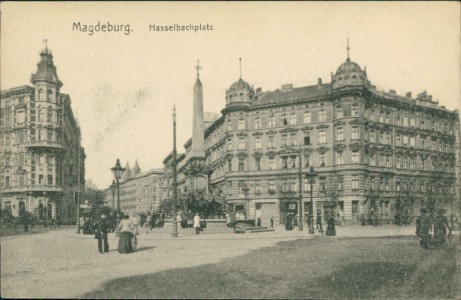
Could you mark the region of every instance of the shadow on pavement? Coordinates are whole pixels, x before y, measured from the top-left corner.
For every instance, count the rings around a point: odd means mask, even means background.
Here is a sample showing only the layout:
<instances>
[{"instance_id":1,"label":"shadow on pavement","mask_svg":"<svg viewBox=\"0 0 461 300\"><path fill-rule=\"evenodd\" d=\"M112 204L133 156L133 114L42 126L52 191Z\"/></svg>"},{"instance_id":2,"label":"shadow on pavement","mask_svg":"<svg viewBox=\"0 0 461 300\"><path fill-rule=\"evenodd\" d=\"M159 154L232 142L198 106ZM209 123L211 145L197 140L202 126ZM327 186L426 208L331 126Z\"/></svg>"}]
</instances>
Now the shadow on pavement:
<instances>
[{"instance_id":1,"label":"shadow on pavement","mask_svg":"<svg viewBox=\"0 0 461 300\"><path fill-rule=\"evenodd\" d=\"M421 299L434 298L457 298L458 289L455 284L459 279L459 272L456 268L456 247L455 242L442 249L426 250L421 248L416 237L399 237L392 238L328 238L302 239L280 242L272 247L264 247L240 256L224 259L217 263L205 264L195 267L171 269L149 274L116 279L107 282L92 292L79 296L85 299L100 298L132 298L169 299L173 298L192 299L214 298L225 299L246 299L250 298L267 299L307 298L324 299L394 299L417 298Z\"/></svg>"}]
</instances>

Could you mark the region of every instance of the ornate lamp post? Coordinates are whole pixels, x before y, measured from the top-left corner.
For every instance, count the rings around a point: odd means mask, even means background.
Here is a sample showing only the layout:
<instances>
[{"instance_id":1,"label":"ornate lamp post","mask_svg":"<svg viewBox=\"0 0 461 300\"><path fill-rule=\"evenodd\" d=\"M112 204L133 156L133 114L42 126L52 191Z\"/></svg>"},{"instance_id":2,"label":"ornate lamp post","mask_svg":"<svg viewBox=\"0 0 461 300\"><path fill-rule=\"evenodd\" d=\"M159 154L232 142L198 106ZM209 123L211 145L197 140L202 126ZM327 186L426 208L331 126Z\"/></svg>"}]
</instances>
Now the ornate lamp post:
<instances>
[{"instance_id":1,"label":"ornate lamp post","mask_svg":"<svg viewBox=\"0 0 461 300\"><path fill-rule=\"evenodd\" d=\"M306 176L310 185L310 197L311 209L310 207L308 218L309 234L314 234L313 217L313 208L314 210L313 201L313 185L315 182L315 178L317 177L317 173L315 172L313 167L310 167L310 169Z\"/></svg>"},{"instance_id":2,"label":"ornate lamp post","mask_svg":"<svg viewBox=\"0 0 461 300\"><path fill-rule=\"evenodd\" d=\"M112 208L115 212L115 198L116 184L114 179L112 183L110 186L111 191L112 195Z\"/></svg>"},{"instance_id":3,"label":"ornate lamp post","mask_svg":"<svg viewBox=\"0 0 461 300\"><path fill-rule=\"evenodd\" d=\"M122 175L125 170L126 169L121 167L119 159L117 158L115 167L111 168L111 172L112 171L116 182L117 198L117 211L119 215L120 213L120 197L119 184L119 180L120 180Z\"/></svg>"}]
</instances>

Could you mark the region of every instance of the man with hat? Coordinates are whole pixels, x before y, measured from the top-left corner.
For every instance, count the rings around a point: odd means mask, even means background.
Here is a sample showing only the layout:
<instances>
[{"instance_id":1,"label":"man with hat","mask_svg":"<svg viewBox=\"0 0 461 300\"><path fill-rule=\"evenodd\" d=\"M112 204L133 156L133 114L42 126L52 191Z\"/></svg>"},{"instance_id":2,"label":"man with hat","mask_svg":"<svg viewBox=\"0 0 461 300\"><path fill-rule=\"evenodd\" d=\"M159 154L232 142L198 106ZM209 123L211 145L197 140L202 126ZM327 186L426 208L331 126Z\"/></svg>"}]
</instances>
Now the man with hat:
<instances>
[{"instance_id":1,"label":"man with hat","mask_svg":"<svg viewBox=\"0 0 461 300\"><path fill-rule=\"evenodd\" d=\"M106 215L102 214L99 219L97 223L95 237L95 239L98 239L98 247L99 253L108 252L109 252L108 235L108 233L110 229L110 225L106 220ZM103 241L104 243L104 249L103 246Z\"/></svg>"},{"instance_id":2,"label":"man with hat","mask_svg":"<svg viewBox=\"0 0 461 300\"><path fill-rule=\"evenodd\" d=\"M422 208L421 211L421 216L418 217L416 221L416 235L421 238L420 239L420 244L424 249L428 249L431 241L431 235L430 235L432 223L430 218L428 214L428 209L426 208Z\"/></svg>"}]
</instances>

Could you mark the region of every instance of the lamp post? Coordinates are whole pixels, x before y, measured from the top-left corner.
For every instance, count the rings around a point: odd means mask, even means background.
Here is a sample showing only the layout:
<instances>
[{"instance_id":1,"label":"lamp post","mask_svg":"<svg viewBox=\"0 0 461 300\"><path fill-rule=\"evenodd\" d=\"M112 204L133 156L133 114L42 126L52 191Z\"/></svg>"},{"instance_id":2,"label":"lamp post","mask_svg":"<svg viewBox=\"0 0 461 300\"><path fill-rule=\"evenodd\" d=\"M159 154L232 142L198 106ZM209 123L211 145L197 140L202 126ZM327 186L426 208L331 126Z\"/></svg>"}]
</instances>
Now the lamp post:
<instances>
[{"instance_id":1,"label":"lamp post","mask_svg":"<svg viewBox=\"0 0 461 300\"><path fill-rule=\"evenodd\" d=\"M47 223L48 207L48 202L46 196L46 191L43 191L44 200L45 204L45 220L44 227L47 227Z\"/></svg>"},{"instance_id":2,"label":"lamp post","mask_svg":"<svg viewBox=\"0 0 461 300\"><path fill-rule=\"evenodd\" d=\"M111 191L112 195L112 210L115 211L115 198L116 184L114 179L112 183L110 186Z\"/></svg>"},{"instance_id":3,"label":"lamp post","mask_svg":"<svg viewBox=\"0 0 461 300\"><path fill-rule=\"evenodd\" d=\"M112 171L116 182L117 198L117 213L120 214L120 196L119 185L119 181L125 169L121 167L119 159L117 158L115 167L111 168L111 172Z\"/></svg>"},{"instance_id":4,"label":"lamp post","mask_svg":"<svg viewBox=\"0 0 461 300\"><path fill-rule=\"evenodd\" d=\"M317 177L317 173L315 172L313 167L310 167L310 169L308 173L306 174L308 181L310 185L310 199L311 207L309 211L308 222L309 230L309 234L314 234L313 217L313 208L314 210L313 203L313 185L315 182L315 178Z\"/></svg>"},{"instance_id":5,"label":"lamp post","mask_svg":"<svg viewBox=\"0 0 461 300\"><path fill-rule=\"evenodd\" d=\"M302 201L302 158L301 156L303 152L300 145L299 154L299 162L298 187L299 196L298 209L298 215L299 219L298 226L299 231L303 231L303 220Z\"/></svg>"},{"instance_id":6,"label":"lamp post","mask_svg":"<svg viewBox=\"0 0 461 300\"><path fill-rule=\"evenodd\" d=\"M172 165L173 169L173 215L172 226L173 224L172 231L172 237L178 237L177 220L177 170L177 166L176 155L177 157L176 148L176 116L175 107L174 105L173 112L173 161Z\"/></svg>"}]
</instances>

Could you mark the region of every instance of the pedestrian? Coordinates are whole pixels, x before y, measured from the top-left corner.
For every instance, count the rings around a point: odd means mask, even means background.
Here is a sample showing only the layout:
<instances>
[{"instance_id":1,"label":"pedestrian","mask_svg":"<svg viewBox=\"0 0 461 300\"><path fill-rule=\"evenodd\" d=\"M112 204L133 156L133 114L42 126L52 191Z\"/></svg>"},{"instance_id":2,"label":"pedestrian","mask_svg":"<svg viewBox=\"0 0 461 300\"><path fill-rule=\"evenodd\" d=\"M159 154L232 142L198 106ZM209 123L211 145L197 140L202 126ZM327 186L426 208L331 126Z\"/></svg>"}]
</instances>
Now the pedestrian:
<instances>
[{"instance_id":1,"label":"pedestrian","mask_svg":"<svg viewBox=\"0 0 461 300\"><path fill-rule=\"evenodd\" d=\"M333 214L330 214L329 218L328 218L326 234L328 236L336 236L335 225L335 219Z\"/></svg>"},{"instance_id":2,"label":"pedestrian","mask_svg":"<svg viewBox=\"0 0 461 300\"><path fill-rule=\"evenodd\" d=\"M193 226L195 230L196 235L197 234L200 234L200 217L198 213L196 213L193 220Z\"/></svg>"},{"instance_id":3,"label":"pedestrian","mask_svg":"<svg viewBox=\"0 0 461 300\"><path fill-rule=\"evenodd\" d=\"M132 250L133 252L136 251L137 245L138 240L137 237L139 234L138 223L139 225L138 219L135 213L132 213L130 217L131 227L131 238Z\"/></svg>"},{"instance_id":4,"label":"pedestrian","mask_svg":"<svg viewBox=\"0 0 461 300\"><path fill-rule=\"evenodd\" d=\"M361 225L364 226L366 225L366 219L364 215L365 214L361 214L360 219Z\"/></svg>"},{"instance_id":5,"label":"pedestrian","mask_svg":"<svg viewBox=\"0 0 461 300\"><path fill-rule=\"evenodd\" d=\"M146 233L148 233L152 228L151 224L152 220L152 217L149 213L146 219Z\"/></svg>"},{"instance_id":6,"label":"pedestrian","mask_svg":"<svg viewBox=\"0 0 461 300\"><path fill-rule=\"evenodd\" d=\"M433 243L436 248L439 247L445 243L447 234L447 229L450 235L451 234L451 230L448 224L448 220L446 216L444 215L445 211L445 209L439 209L434 221L434 230Z\"/></svg>"},{"instance_id":7,"label":"pedestrian","mask_svg":"<svg viewBox=\"0 0 461 300\"><path fill-rule=\"evenodd\" d=\"M257 226L260 227L262 226L262 222L260 217L258 217L257 222Z\"/></svg>"},{"instance_id":8,"label":"pedestrian","mask_svg":"<svg viewBox=\"0 0 461 300\"><path fill-rule=\"evenodd\" d=\"M416 221L416 234L420 239L420 244L424 249L428 249L431 242L431 234L430 236L431 231L432 223L429 216L428 215L428 209L422 207L421 212L421 216L418 217Z\"/></svg>"},{"instance_id":9,"label":"pedestrian","mask_svg":"<svg viewBox=\"0 0 461 300\"><path fill-rule=\"evenodd\" d=\"M273 228L274 224L274 219L273 215L270 219L270 228Z\"/></svg>"},{"instance_id":10,"label":"pedestrian","mask_svg":"<svg viewBox=\"0 0 461 300\"><path fill-rule=\"evenodd\" d=\"M132 224L129 219L129 215L123 215L117 229L119 233L119 237L118 250L119 253L131 253L132 251L131 237L132 233Z\"/></svg>"},{"instance_id":11,"label":"pedestrian","mask_svg":"<svg viewBox=\"0 0 461 300\"><path fill-rule=\"evenodd\" d=\"M98 239L98 247L99 253L109 252L108 235L109 230L110 232L110 224L107 222L105 214L102 214L97 224L95 236L95 239Z\"/></svg>"},{"instance_id":12,"label":"pedestrian","mask_svg":"<svg viewBox=\"0 0 461 300\"><path fill-rule=\"evenodd\" d=\"M317 213L316 224L317 230L321 233L323 233L322 221L321 214L319 213Z\"/></svg>"}]
</instances>

